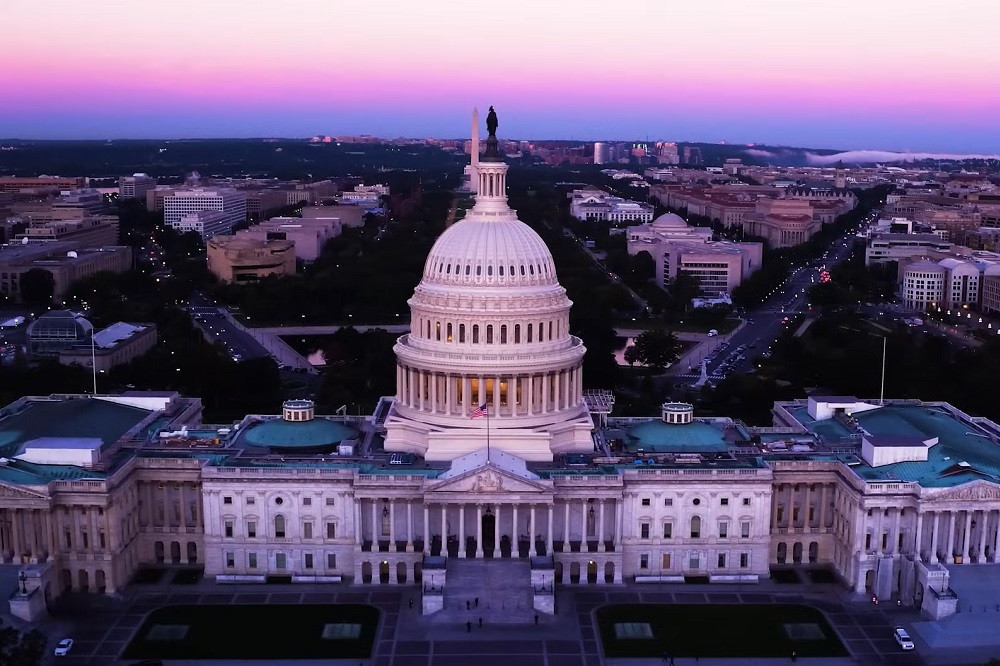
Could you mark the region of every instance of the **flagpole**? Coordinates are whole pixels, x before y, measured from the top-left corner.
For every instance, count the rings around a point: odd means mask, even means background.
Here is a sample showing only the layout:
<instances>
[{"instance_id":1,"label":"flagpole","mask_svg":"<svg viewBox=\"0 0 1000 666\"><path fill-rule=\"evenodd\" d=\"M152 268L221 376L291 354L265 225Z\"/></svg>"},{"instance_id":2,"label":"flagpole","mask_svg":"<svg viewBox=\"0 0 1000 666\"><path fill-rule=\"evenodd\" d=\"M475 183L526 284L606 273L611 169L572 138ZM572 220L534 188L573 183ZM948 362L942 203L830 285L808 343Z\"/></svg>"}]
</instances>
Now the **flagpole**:
<instances>
[{"instance_id":1,"label":"flagpole","mask_svg":"<svg viewBox=\"0 0 1000 666\"><path fill-rule=\"evenodd\" d=\"M486 423L487 427L486 431L487 437L487 462L491 461L490 460L490 407L487 402L486 409Z\"/></svg>"}]
</instances>

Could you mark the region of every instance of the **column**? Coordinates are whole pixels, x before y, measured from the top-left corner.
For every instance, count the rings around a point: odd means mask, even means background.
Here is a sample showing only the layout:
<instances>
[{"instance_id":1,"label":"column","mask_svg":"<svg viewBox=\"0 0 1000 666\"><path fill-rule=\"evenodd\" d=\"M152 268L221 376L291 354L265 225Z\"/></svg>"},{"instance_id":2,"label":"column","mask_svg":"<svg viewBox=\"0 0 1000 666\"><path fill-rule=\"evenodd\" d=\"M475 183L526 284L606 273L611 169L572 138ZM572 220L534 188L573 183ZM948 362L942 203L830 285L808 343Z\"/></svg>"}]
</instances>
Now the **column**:
<instances>
[{"instance_id":1,"label":"column","mask_svg":"<svg viewBox=\"0 0 1000 666\"><path fill-rule=\"evenodd\" d=\"M389 504L389 552L396 552L397 548L396 542L395 519L395 503L393 499L389 499Z\"/></svg>"},{"instance_id":2,"label":"column","mask_svg":"<svg viewBox=\"0 0 1000 666\"><path fill-rule=\"evenodd\" d=\"M431 537L429 533L429 507L425 504L423 507L423 551L424 555L429 556L431 552Z\"/></svg>"},{"instance_id":3,"label":"column","mask_svg":"<svg viewBox=\"0 0 1000 666\"><path fill-rule=\"evenodd\" d=\"M599 501L599 512L597 528L598 546L598 552L605 552L606 547L605 545L604 532L605 510L605 502L603 499Z\"/></svg>"},{"instance_id":4,"label":"column","mask_svg":"<svg viewBox=\"0 0 1000 666\"><path fill-rule=\"evenodd\" d=\"M778 495L781 490L781 484L778 484L774 489L772 493L772 510L771 523L772 529L776 529L778 526L778 510L779 506Z\"/></svg>"},{"instance_id":5,"label":"column","mask_svg":"<svg viewBox=\"0 0 1000 666\"><path fill-rule=\"evenodd\" d=\"M493 411L492 415L500 416L501 403L500 396L500 381L501 379L499 375L493 377L493 404L491 408Z\"/></svg>"},{"instance_id":6,"label":"column","mask_svg":"<svg viewBox=\"0 0 1000 666\"><path fill-rule=\"evenodd\" d=\"M482 539L482 503L477 504L476 525L477 531L476 554L476 558L483 558Z\"/></svg>"},{"instance_id":7,"label":"column","mask_svg":"<svg viewBox=\"0 0 1000 666\"><path fill-rule=\"evenodd\" d=\"M811 493L811 484L806 484L805 489L803 507L804 516L803 519L803 523L804 531L808 533L811 531L810 511Z\"/></svg>"},{"instance_id":8,"label":"column","mask_svg":"<svg viewBox=\"0 0 1000 666\"><path fill-rule=\"evenodd\" d=\"M467 376L462 376L459 380L463 382L463 388L461 406L461 416L468 416L469 412L468 408L471 398L471 379Z\"/></svg>"},{"instance_id":9,"label":"column","mask_svg":"<svg viewBox=\"0 0 1000 666\"><path fill-rule=\"evenodd\" d=\"M623 527L624 507L624 497L620 500L615 500L615 527L614 548L616 552L621 552L621 547ZM618 571L623 567L617 566L615 570L617 578Z\"/></svg>"},{"instance_id":10,"label":"column","mask_svg":"<svg viewBox=\"0 0 1000 666\"><path fill-rule=\"evenodd\" d=\"M973 511L967 510L966 511L965 529L963 537L963 543L961 553L963 556L963 564L967 564L970 563L971 556L970 549L970 543L972 515Z\"/></svg>"},{"instance_id":11,"label":"column","mask_svg":"<svg viewBox=\"0 0 1000 666\"><path fill-rule=\"evenodd\" d=\"M992 554L992 561L995 563L1000 562L1000 558L998 558L998 549L1000 549L1000 510L997 513L997 529L993 537L993 545L991 550Z\"/></svg>"},{"instance_id":12,"label":"column","mask_svg":"<svg viewBox=\"0 0 1000 666\"><path fill-rule=\"evenodd\" d=\"M828 494L828 486L824 483L821 487L820 496L819 527L821 531L825 531L827 526L826 521L829 501L827 496Z\"/></svg>"},{"instance_id":13,"label":"column","mask_svg":"<svg viewBox=\"0 0 1000 666\"><path fill-rule=\"evenodd\" d=\"M492 553L492 557L495 559L500 557L500 512L499 514L500 504L494 504L494 544ZM508 401L511 399L508 393ZM508 384L508 389L511 387Z\"/></svg>"},{"instance_id":14,"label":"column","mask_svg":"<svg viewBox=\"0 0 1000 666\"><path fill-rule=\"evenodd\" d=\"M417 407L417 387L416 374L417 374L413 368L407 368L408 380L408 395L409 393L408 403L410 407Z\"/></svg>"},{"instance_id":15,"label":"column","mask_svg":"<svg viewBox=\"0 0 1000 666\"><path fill-rule=\"evenodd\" d=\"M533 557L537 555L536 546L536 519L535 504L530 504L530 527L529 536L530 540L529 545L529 557Z\"/></svg>"},{"instance_id":16,"label":"column","mask_svg":"<svg viewBox=\"0 0 1000 666\"><path fill-rule=\"evenodd\" d=\"M447 556L448 542L446 512L447 504L441 504L441 553L443 556Z\"/></svg>"},{"instance_id":17,"label":"column","mask_svg":"<svg viewBox=\"0 0 1000 666\"><path fill-rule=\"evenodd\" d=\"M550 373L543 373L541 377L541 388L542 392L541 407L541 413L543 414L548 413L549 383L550 381Z\"/></svg>"},{"instance_id":18,"label":"column","mask_svg":"<svg viewBox=\"0 0 1000 666\"><path fill-rule=\"evenodd\" d=\"M446 374L445 377L446 385L445 389L446 399L446 403L445 412L448 416L452 414L454 399L454 380L452 374Z\"/></svg>"},{"instance_id":19,"label":"column","mask_svg":"<svg viewBox=\"0 0 1000 666\"><path fill-rule=\"evenodd\" d=\"M929 557L931 563L934 564L938 563L938 545L939 525L940 513L935 511L930 514L932 516L931 525L931 547Z\"/></svg>"},{"instance_id":20,"label":"column","mask_svg":"<svg viewBox=\"0 0 1000 666\"><path fill-rule=\"evenodd\" d=\"M464 503L459 506L459 545L458 558L466 558L466 547L465 524L465 518Z\"/></svg>"},{"instance_id":21,"label":"column","mask_svg":"<svg viewBox=\"0 0 1000 666\"><path fill-rule=\"evenodd\" d=\"M949 519L948 536L946 544L945 561L948 565L954 563L953 557L954 549L954 532L956 516L955 512L948 512Z\"/></svg>"},{"instance_id":22,"label":"column","mask_svg":"<svg viewBox=\"0 0 1000 666\"><path fill-rule=\"evenodd\" d=\"M438 374L431 372L429 378L431 383L430 394L431 392L430 407L430 412L434 414L437 410L437 404L438 400L437 396L438 390Z\"/></svg>"},{"instance_id":23,"label":"column","mask_svg":"<svg viewBox=\"0 0 1000 666\"><path fill-rule=\"evenodd\" d=\"M894 518L889 533L888 553L891 555L896 554L898 551L900 520L902 509L898 508L894 508L889 510L894 513Z\"/></svg>"},{"instance_id":24,"label":"column","mask_svg":"<svg viewBox=\"0 0 1000 666\"><path fill-rule=\"evenodd\" d=\"M792 535L795 531L794 495L795 491L794 490L795 484L787 484L787 489L786 518L787 532Z\"/></svg>"},{"instance_id":25,"label":"column","mask_svg":"<svg viewBox=\"0 0 1000 666\"><path fill-rule=\"evenodd\" d=\"M355 498L354 505L354 522L355 544L359 546L363 543L362 534L361 511L361 498Z\"/></svg>"},{"instance_id":26,"label":"column","mask_svg":"<svg viewBox=\"0 0 1000 666\"><path fill-rule=\"evenodd\" d=\"M529 374L526 378L527 388L527 398L526 402L527 408L527 415L529 416L533 415L534 409L534 375Z\"/></svg>"},{"instance_id":27,"label":"column","mask_svg":"<svg viewBox=\"0 0 1000 666\"><path fill-rule=\"evenodd\" d=\"M563 552L570 552L570 540L569 536L570 530L569 514L570 506L568 499L564 503L564 525L563 548Z\"/></svg>"},{"instance_id":28,"label":"column","mask_svg":"<svg viewBox=\"0 0 1000 666\"><path fill-rule=\"evenodd\" d=\"M581 552L589 552L589 545L588 541L589 537L587 533L587 524L588 504L587 499L582 499L581 520Z\"/></svg>"},{"instance_id":29,"label":"column","mask_svg":"<svg viewBox=\"0 0 1000 666\"><path fill-rule=\"evenodd\" d=\"M472 406L474 410L483 404L487 403L485 377L480 375L478 378L478 389L476 399L476 403ZM494 407L490 406L488 410L492 411ZM493 415L491 412L491 419Z\"/></svg>"},{"instance_id":30,"label":"column","mask_svg":"<svg viewBox=\"0 0 1000 666\"><path fill-rule=\"evenodd\" d=\"M11 519L11 541L14 563L20 563L24 548L23 547L21 537L20 516L20 511L15 509L9 511Z\"/></svg>"},{"instance_id":31,"label":"column","mask_svg":"<svg viewBox=\"0 0 1000 666\"><path fill-rule=\"evenodd\" d=\"M553 521L554 499L553 502L548 505L548 520L547 527L546 550L546 555L551 556L553 552Z\"/></svg>"},{"instance_id":32,"label":"column","mask_svg":"<svg viewBox=\"0 0 1000 666\"><path fill-rule=\"evenodd\" d=\"M406 513L407 517L406 528L406 544L405 548L406 552L414 552L412 521L412 500L406 500Z\"/></svg>"},{"instance_id":33,"label":"column","mask_svg":"<svg viewBox=\"0 0 1000 666\"><path fill-rule=\"evenodd\" d=\"M90 546L90 551L95 553L100 551L99 536L99 529L97 519L97 513L94 507L88 507L88 514L90 518L91 539ZM182 547L182 558L186 555ZM91 580L91 587L93 587L94 580Z\"/></svg>"},{"instance_id":34,"label":"column","mask_svg":"<svg viewBox=\"0 0 1000 666\"><path fill-rule=\"evenodd\" d=\"M512 505L512 535L511 558L520 558L519 549L518 513L518 506L516 503Z\"/></svg>"},{"instance_id":35,"label":"column","mask_svg":"<svg viewBox=\"0 0 1000 666\"><path fill-rule=\"evenodd\" d=\"M373 497L371 505L372 531L372 552L376 552L379 551L379 542L381 534L380 524L378 520L377 509L377 500Z\"/></svg>"},{"instance_id":36,"label":"column","mask_svg":"<svg viewBox=\"0 0 1000 666\"><path fill-rule=\"evenodd\" d=\"M918 509L916 517L915 537L914 546L915 561L921 561L922 551L921 547L922 545L922 529L923 515Z\"/></svg>"}]
</instances>

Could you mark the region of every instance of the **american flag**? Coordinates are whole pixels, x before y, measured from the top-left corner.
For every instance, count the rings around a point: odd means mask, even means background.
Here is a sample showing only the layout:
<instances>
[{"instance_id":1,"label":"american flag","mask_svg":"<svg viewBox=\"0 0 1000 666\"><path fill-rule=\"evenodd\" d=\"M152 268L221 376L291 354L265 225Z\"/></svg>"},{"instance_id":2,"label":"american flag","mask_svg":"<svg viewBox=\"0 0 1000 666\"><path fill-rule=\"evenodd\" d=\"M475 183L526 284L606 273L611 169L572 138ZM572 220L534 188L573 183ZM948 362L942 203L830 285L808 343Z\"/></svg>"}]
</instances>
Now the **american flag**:
<instances>
[{"instance_id":1,"label":"american flag","mask_svg":"<svg viewBox=\"0 0 1000 666\"><path fill-rule=\"evenodd\" d=\"M483 417L488 415L488 405L485 403L475 410L470 414L470 418L474 419Z\"/></svg>"}]
</instances>

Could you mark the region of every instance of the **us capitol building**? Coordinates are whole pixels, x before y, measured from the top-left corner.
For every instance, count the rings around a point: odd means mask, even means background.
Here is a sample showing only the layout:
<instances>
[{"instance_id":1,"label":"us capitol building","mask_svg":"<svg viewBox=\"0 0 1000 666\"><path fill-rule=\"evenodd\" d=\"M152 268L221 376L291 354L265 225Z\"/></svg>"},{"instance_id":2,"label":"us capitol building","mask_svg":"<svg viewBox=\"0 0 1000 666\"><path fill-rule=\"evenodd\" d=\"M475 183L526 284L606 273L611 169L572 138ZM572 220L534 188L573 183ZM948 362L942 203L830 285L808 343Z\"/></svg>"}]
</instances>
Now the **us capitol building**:
<instances>
[{"instance_id":1,"label":"us capitol building","mask_svg":"<svg viewBox=\"0 0 1000 666\"><path fill-rule=\"evenodd\" d=\"M433 614L491 570L503 569L506 582L534 612L551 612L558 586L687 581L752 584L779 569L826 569L853 591L916 605L935 618L954 612L958 596L948 584L955 565L997 564L1000 487L1000 426L943 403L822 396L774 405L772 426L752 427L730 418L694 418L691 404L668 403L648 418L614 418L611 393L583 390L583 343L569 332L570 303L543 240L506 205L506 167L497 150L496 117L491 110L486 152L467 169L477 204L435 242L410 304L412 327L396 342L397 390L365 418L318 416L311 401L287 401L280 415L251 415L229 426L202 425L200 401L169 392L27 397L0 410L0 575L28 592L11 596L12 609L28 618L66 590L116 594L143 567L198 566L221 584L275 581L367 585L419 584L423 612Z\"/></svg>"}]
</instances>

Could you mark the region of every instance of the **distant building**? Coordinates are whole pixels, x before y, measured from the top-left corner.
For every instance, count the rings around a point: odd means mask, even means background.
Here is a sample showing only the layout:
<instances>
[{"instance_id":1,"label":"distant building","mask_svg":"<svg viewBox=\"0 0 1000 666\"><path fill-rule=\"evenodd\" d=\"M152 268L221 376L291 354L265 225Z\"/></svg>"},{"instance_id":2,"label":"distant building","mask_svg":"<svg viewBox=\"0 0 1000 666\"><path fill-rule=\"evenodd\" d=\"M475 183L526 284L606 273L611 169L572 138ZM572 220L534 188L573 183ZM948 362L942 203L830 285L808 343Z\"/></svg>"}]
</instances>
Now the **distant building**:
<instances>
[{"instance_id":1,"label":"distant building","mask_svg":"<svg viewBox=\"0 0 1000 666\"><path fill-rule=\"evenodd\" d=\"M695 165L701 165L703 162L701 151L699 147L687 146L683 150L684 164Z\"/></svg>"},{"instance_id":2,"label":"distant building","mask_svg":"<svg viewBox=\"0 0 1000 666\"><path fill-rule=\"evenodd\" d=\"M22 233L15 235L15 241L26 241L31 243L72 241L87 246L117 245L119 232L119 221L117 216L104 216L46 220L44 215L28 214L28 226Z\"/></svg>"},{"instance_id":3,"label":"distant building","mask_svg":"<svg viewBox=\"0 0 1000 666\"><path fill-rule=\"evenodd\" d=\"M362 207L351 205L325 205L321 206L314 206L302 208L301 215L303 219L314 219L331 218L339 220L342 228L356 228L364 226L364 216L366 212Z\"/></svg>"},{"instance_id":4,"label":"distant building","mask_svg":"<svg viewBox=\"0 0 1000 666\"><path fill-rule=\"evenodd\" d=\"M145 197L147 211L152 212L164 211L164 203L165 199L173 195L179 188L175 186L159 186L147 191Z\"/></svg>"},{"instance_id":5,"label":"distant building","mask_svg":"<svg viewBox=\"0 0 1000 666\"><path fill-rule=\"evenodd\" d=\"M206 243L208 268L223 283L236 283L249 282L273 275L293 275L296 269L295 244L290 240L262 240L237 236L215 236Z\"/></svg>"},{"instance_id":6,"label":"distant building","mask_svg":"<svg viewBox=\"0 0 1000 666\"><path fill-rule=\"evenodd\" d=\"M93 346L88 342L68 347L59 351L57 356L60 363L66 365L81 365L87 367L96 367L97 372L105 372L116 366L129 363L151 350L157 343L157 330L155 324L118 322L93 334Z\"/></svg>"},{"instance_id":7,"label":"distant building","mask_svg":"<svg viewBox=\"0 0 1000 666\"><path fill-rule=\"evenodd\" d=\"M27 327L28 354L33 358L58 358L60 351L78 345L90 348L93 331L93 325L82 314L68 310L54 310L41 315Z\"/></svg>"},{"instance_id":8,"label":"distant building","mask_svg":"<svg viewBox=\"0 0 1000 666\"><path fill-rule=\"evenodd\" d=\"M52 177L48 176L30 177L20 177L0 176L0 191L8 191L17 192L28 190L56 191L77 189L86 186L86 177Z\"/></svg>"},{"instance_id":9,"label":"distant building","mask_svg":"<svg viewBox=\"0 0 1000 666\"><path fill-rule=\"evenodd\" d=\"M923 256L929 251L949 252L953 246L952 242L941 239L938 235L927 233L882 233L871 238L867 243L865 255L865 263L869 266L875 264L901 260L915 256Z\"/></svg>"},{"instance_id":10,"label":"distant building","mask_svg":"<svg viewBox=\"0 0 1000 666\"><path fill-rule=\"evenodd\" d=\"M247 214L249 220L254 221L268 218L276 211L287 206L287 192L283 190L266 189L264 190L243 190L246 195Z\"/></svg>"},{"instance_id":11,"label":"distant building","mask_svg":"<svg viewBox=\"0 0 1000 666\"><path fill-rule=\"evenodd\" d=\"M744 216L742 226L747 233L764 238L771 248L789 247L804 243L822 228L822 222L814 217L812 204L806 200L782 199L761 199L756 202L755 212Z\"/></svg>"},{"instance_id":12,"label":"distant building","mask_svg":"<svg viewBox=\"0 0 1000 666\"><path fill-rule=\"evenodd\" d=\"M677 144L670 142L660 142L656 144L657 163L661 165L678 165L680 162L680 158Z\"/></svg>"},{"instance_id":13,"label":"distant building","mask_svg":"<svg viewBox=\"0 0 1000 666\"><path fill-rule=\"evenodd\" d=\"M316 261L327 241L340 235L342 227L339 218L317 218L275 217L235 233L237 238L261 240L293 240L296 259L309 262Z\"/></svg>"},{"instance_id":14,"label":"distant building","mask_svg":"<svg viewBox=\"0 0 1000 666\"><path fill-rule=\"evenodd\" d=\"M105 208L104 198L100 191L90 188L62 191L58 199L51 204L52 208L57 210L62 209L72 209L88 215L97 215L103 212Z\"/></svg>"},{"instance_id":15,"label":"distant building","mask_svg":"<svg viewBox=\"0 0 1000 666\"><path fill-rule=\"evenodd\" d=\"M205 239L218 235L230 235L233 231L233 214L216 210L203 210L184 214L171 226L180 233L195 232Z\"/></svg>"},{"instance_id":16,"label":"distant building","mask_svg":"<svg viewBox=\"0 0 1000 666\"><path fill-rule=\"evenodd\" d=\"M572 216L584 221L606 221L616 224L652 221L654 210L651 205L617 197L597 188L586 188L570 193L570 212Z\"/></svg>"},{"instance_id":17,"label":"distant building","mask_svg":"<svg viewBox=\"0 0 1000 666\"><path fill-rule=\"evenodd\" d=\"M157 184L156 179L149 176L143 173L137 173L131 176L120 177L118 182L119 188L119 199L124 200L138 199L146 202L147 192L155 189Z\"/></svg>"},{"instance_id":18,"label":"distant building","mask_svg":"<svg viewBox=\"0 0 1000 666\"><path fill-rule=\"evenodd\" d=\"M730 293L747 277L761 266L763 246L760 242L740 243L724 240L714 241L712 230L706 227L691 227L680 217L671 213L665 213L649 224L628 227L626 231L628 253L633 256L641 252L648 252L654 261L656 282L662 289L681 272L691 275L698 283L701 295L712 297Z\"/></svg>"},{"instance_id":19,"label":"distant building","mask_svg":"<svg viewBox=\"0 0 1000 666\"><path fill-rule=\"evenodd\" d=\"M601 142L594 142L594 164L605 164L611 162L611 154L610 147L607 143Z\"/></svg>"},{"instance_id":20,"label":"distant building","mask_svg":"<svg viewBox=\"0 0 1000 666\"><path fill-rule=\"evenodd\" d=\"M211 221L212 228L232 228L246 221L247 214L246 205L246 194L238 190L223 188L214 189L200 188L175 190L163 199L164 223L168 226L178 229L182 217L188 214L203 211L217 211L223 213L225 217L224 221L215 219ZM155 190L147 194L155 193Z\"/></svg>"},{"instance_id":21,"label":"distant building","mask_svg":"<svg viewBox=\"0 0 1000 666\"><path fill-rule=\"evenodd\" d=\"M0 296L20 300L20 279L23 274L35 268L43 269L52 274L54 280L53 299L58 302L64 299L75 281L102 271L121 273L130 269L132 265L132 252L129 246L111 246L92 248L81 247L77 242L53 242L34 244L15 243L0 247Z\"/></svg>"}]
</instances>

